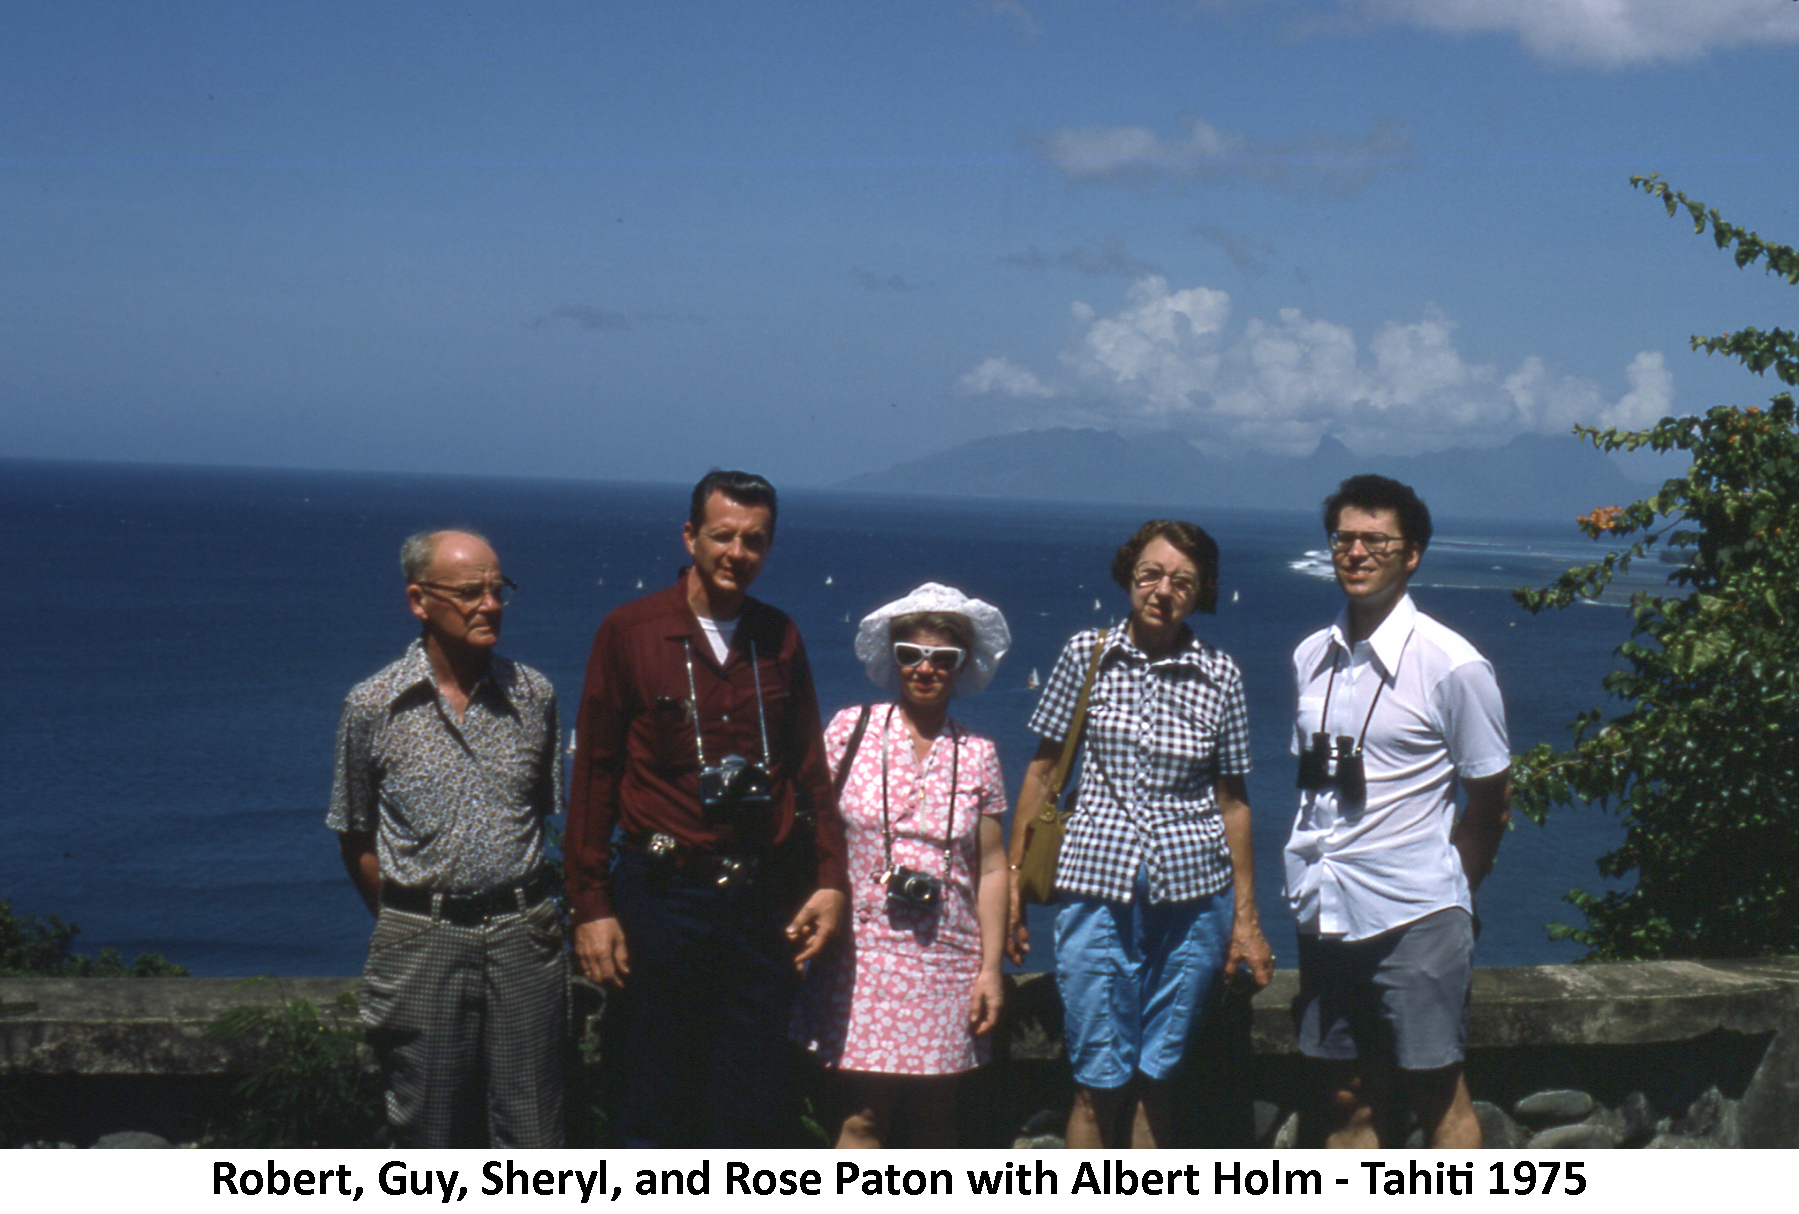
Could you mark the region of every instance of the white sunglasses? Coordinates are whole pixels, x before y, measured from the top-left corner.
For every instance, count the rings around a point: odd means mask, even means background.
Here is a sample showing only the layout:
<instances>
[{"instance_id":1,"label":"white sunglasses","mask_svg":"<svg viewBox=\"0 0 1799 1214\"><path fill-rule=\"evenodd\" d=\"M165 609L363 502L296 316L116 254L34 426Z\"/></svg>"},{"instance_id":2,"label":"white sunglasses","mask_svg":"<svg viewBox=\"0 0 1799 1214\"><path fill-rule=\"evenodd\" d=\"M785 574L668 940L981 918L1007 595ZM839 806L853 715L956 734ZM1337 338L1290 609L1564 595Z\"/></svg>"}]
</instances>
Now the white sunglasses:
<instances>
[{"instance_id":1,"label":"white sunglasses","mask_svg":"<svg viewBox=\"0 0 1799 1214\"><path fill-rule=\"evenodd\" d=\"M904 642L894 642L893 654L896 664L902 668L910 668L927 662L937 669L947 671L959 670L966 661L967 649L954 646L926 646Z\"/></svg>"}]
</instances>

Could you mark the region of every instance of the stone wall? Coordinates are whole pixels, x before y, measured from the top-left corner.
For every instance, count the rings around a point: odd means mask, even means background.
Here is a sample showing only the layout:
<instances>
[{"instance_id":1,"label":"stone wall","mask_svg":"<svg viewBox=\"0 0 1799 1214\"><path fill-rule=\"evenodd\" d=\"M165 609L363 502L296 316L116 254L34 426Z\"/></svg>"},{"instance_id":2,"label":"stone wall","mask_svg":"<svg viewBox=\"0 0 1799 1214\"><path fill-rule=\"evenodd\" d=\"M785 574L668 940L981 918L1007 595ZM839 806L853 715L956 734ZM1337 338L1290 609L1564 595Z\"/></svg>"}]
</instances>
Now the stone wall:
<instances>
[{"instance_id":1,"label":"stone wall","mask_svg":"<svg viewBox=\"0 0 1799 1214\"><path fill-rule=\"evenodd\" d=\"M1475 976L1468 1075L1492 1146L1799 1146L1799 959L1744 962L1669 962L1479 970ZM173 1138L186 1134L254 1059L249 1046L208 1040L204 1028L230 1007L303 998L326 1010L355 979L237 980L191 979L0 980L0 1116L28 1110L43 1135L85 1144L112 1130L150 1130ZM1191 1146L1307 1146L1309 1070L1296 1052L1288 1007L1296 991L1296 974L1281 970L1270 988L1253 996L1228 990L1196 1045L1177 1100L1180 1136ZM980 1128L967 1146L1055 1145L1070 1092L1053 981L1025 975L1014 986L996 1063L965 1089L966 1123ZM590 988L576 998L580 1027L593 1032L601 1002Z\"/></svg>"}]
</instances>

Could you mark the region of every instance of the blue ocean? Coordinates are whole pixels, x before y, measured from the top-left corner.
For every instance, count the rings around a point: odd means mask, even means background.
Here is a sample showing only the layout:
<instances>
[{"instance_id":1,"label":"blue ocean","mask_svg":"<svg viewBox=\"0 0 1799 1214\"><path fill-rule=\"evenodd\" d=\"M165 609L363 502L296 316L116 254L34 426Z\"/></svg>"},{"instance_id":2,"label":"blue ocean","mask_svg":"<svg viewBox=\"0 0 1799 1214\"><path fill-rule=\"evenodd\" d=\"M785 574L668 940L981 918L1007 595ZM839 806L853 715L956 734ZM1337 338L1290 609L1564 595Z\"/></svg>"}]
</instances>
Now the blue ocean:
<instances>
[{"instance_id":1,"label":"blue ocean","mask_svg":"<svg viewBox=\"0 0 1799 1214\"><path fill-rule=\"evenodd\" d=\"M324 826L336 716L347 688L397 655L414 634L396 561L400 539L415 530L459 525L484 531L521 589L506 613L504 651L552 678L571 727L591 633L607 610L669 581L681 563L685 486L133 465L0 462L0 531L21 584L10 605L14 640L0 649L0 682L7 694L0 895L19 914L56 914L82 925L79 950L156 951L202 975L342 975L359 971L370 925ZM793 614L809 643L824 713L874 695L850 648L861 614L926 579L950 582L1006 611L1015 643L990 691L957 703L960 720L996 739L1012 793L1036 739L1026 729L1033 671L1045 678L1070 632L1123 615L1127 598L1106 576L1112 551L1145 517L1172 513L1202 523L1222 545L1222 601L1195 628L1238 660L1248 685L1256 773L1251 777L1260 913L1276 951L1291 959L1291 921L1280 893L1280 848L1294 808L1289 652L1301 635L1331 620L1339 605L1314 511L1175 511L1157 507L912 498L797 489L783 492L777 542L755 593ZM1567 722L1603 700L1598 684L1629 624L1624 610L1600 604L1533 618L1512 603L1510 587L1541 583L1596 551L1572 526L1509 523L1444 518L1412 588L1421 607L1467 635L1493 660L1507 699L1514 749L1565 739ZM1511 966L1573 959L1579 948L1547 938L1547 922L1580 920L1562 898L1570 888L1604 888L1593 863L1621 837L1614 817L1577 809L1542 827L1519 821L1482 893L1481 964Z\"/></svg>"}]
</instances>

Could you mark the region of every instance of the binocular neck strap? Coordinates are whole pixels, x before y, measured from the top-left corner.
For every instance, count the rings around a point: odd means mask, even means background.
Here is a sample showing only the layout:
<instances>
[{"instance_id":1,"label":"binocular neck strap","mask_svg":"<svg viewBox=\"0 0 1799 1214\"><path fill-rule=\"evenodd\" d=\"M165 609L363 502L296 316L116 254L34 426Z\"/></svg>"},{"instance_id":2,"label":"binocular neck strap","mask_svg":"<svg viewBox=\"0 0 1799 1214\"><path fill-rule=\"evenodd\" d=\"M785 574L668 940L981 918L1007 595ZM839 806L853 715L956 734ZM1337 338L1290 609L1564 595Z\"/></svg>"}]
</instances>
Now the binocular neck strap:
<instances>
[{"instance_id":1,"label":"binocular neck strap","mask_svg":"<svg viewBox=\"0 0 1799 1214\"><path fill-rule=\"evenodd\" d=\"M1356 740L1356 750L1358 754L1363 752L1366 737L1375 709L1385 685L1385 679L1376 667L1377 686L1363 723L1360 734ZM1327 691L1320 719L1319 728L1320 732L1329 734L1328 712L1336 675L1341 665L1341 650L1333 655L1333 665L1327 685Z\"/></svg>"},{"instance_id":2,"label":"binocular neck strap","mask_svg":"<svg viewBox=\"0 0 1799 1214\"><path fill-rule=\"evenodd\" d=\"M693 667L691 637L683 637L686 672L690 695L689 704L695 730L696 754L701 772L706 769L700 715ZM770 769L770 752L767 732L766 713L760 681L758 660L755 642L752 638L749 642L752 671L755 684L762 749L762 764L765 771Z\"/></svg>"},{"instance_id":3,"label":"binocular neck strap","mask_svg":"<svg viewBox=\"0 0 1799 1214\"><path fill-rule=\"evenodd\" d=\"M884 722L881 743L882 767L882 806L885 871L891 873L894 867L893 844L889 806L889 773L891 720L898 705L890 705ZM946 883L950 876L954 842L954 810L959 771L959 732L954 720L948 720L948 727L952 751L950 792L945 828L944 863L943 877Z\"/></svg>"}]
</instances>

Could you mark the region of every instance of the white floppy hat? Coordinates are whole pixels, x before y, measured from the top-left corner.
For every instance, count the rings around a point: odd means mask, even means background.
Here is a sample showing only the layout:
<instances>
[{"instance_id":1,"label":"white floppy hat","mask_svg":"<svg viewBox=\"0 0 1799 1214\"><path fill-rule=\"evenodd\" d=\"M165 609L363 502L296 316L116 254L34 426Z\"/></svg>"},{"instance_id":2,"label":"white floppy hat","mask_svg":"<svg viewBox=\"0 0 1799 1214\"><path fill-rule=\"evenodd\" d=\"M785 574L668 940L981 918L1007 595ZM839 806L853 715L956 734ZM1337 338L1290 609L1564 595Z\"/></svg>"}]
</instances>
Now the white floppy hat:
<instances>
[{"instance_id":1,"label":"white floppy hat","mask_svg":"<svg viewBox=\"0 0 1799 1214\"><path fill-rule=\"evenodd\" d=\"M879 607L863 618L856 633L855 652L873 682L891 692L898 692L898 671L893 658L890 625L894 618L921 612L940 612L960 615L969 621L974 637L971 658L960 674L954 692L958 696L980 692L990 683L998 664L1010 646L1010 631L1003 615L995 606L943 584L928 581L903 597Z\"/></svg>"}]
</instances>

